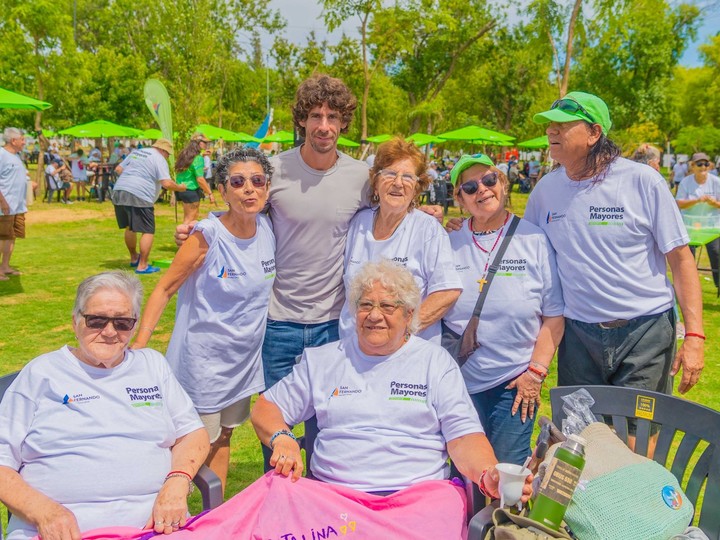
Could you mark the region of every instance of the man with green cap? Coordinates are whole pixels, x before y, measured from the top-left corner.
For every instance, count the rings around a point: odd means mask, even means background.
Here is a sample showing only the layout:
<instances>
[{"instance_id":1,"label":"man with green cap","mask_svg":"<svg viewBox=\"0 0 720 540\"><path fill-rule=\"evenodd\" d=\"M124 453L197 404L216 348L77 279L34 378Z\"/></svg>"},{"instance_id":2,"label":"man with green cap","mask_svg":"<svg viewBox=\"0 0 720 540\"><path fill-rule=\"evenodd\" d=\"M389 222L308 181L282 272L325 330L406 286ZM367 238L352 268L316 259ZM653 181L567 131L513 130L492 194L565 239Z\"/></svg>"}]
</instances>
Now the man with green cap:
<instances>
[{"instance_id":1,"label":"man with green cap","mask_svg":"<svg viewBox=\"0 0 720 540\"><path fill-rule=\"evenodd\" d=\"M582 92L572 92L554 103L549 110L535 115L534 122L547 125L550 155L560 165L543 178L531 194L524 217L544 230L556 252L565 305L565 334L558 350L558 384L563 385L599 384L625 386L672 393L672 376L682 368L681 394L687 392L698 380L704 364L704 336L702 322L702 300L697 271L688 246L689 238L678 209L663 177L650 167L620 157L620 149L606 136L612 124L607 106L598 96ZM686 338L676 355L673 283L668 280L666 262L672 271L674 288L686 324Z\"/></svg>"}]
</instances>

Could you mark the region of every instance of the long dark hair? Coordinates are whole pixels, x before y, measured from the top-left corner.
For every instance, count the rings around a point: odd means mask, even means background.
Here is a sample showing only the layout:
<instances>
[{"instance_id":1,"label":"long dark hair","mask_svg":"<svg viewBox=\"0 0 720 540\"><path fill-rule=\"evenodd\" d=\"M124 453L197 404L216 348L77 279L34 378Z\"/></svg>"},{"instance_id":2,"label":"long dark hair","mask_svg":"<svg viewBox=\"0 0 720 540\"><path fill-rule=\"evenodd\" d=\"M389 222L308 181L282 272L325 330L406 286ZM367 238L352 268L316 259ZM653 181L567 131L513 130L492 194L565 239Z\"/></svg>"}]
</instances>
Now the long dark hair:
<instances>
[{"instance_id":1,"label":"long dark hair","mask_svg":"<svg viewBox=\"0 0 720 540\"><path fill-rule=\"evenodd\" d=\"M188 169L192 163L195 157L201 153L200 140L191 140L185 148L180 153L176 161L174 168L176 172L182 172Z\"/></svg>"},{"instance_id":2,"label":"long dark hair","mask_svg":"<svg viewBox=\"0 0 720 540\"><path fill-rule=\"evenodd\" d=\"M579 179L591 179L595 182L599 182L603 180L607 174L610 166L621 154L621 149L602 132L600 137L590 149L586 157L584 167L578 175ZM588 130L592 129L593 124L584 121ZM557 168L561 165L557 163L553 169Z\"/></svg>"}]
</instances>

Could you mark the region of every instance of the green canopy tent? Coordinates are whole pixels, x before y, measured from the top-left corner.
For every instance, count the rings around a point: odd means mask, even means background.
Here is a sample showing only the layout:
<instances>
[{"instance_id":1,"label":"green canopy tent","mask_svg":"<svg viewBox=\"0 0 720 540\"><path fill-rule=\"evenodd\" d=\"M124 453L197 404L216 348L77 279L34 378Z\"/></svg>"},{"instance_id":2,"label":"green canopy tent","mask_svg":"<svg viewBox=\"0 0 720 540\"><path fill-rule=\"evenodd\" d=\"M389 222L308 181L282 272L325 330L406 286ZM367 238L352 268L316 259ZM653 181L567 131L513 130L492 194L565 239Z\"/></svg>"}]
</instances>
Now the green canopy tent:
<instances>
[{"instance_id":1,"label":"green canopy tent","mask_svg":"<svg viewBox=\"0 0 720 540\"><path fill-rule=\"evenodd\" d=\"M244 132L236 132L237 139L235 139L236 142L247 143L251 142L255 143L259 143L262 142L262 139L257 138Z\"/></svg>"},{"instance_id":2,"label":"green canopy tent","mask_svg":"<svg viewBox=\"0 0 720 540\"><path fill-rule=\"evenodd\" d=\"M137 135L137 138L143 140L155 140L159 139L163 137L162 133L159 129L151 128L144 131Z\"/></svg>"},{"instance_id":3,"label":"green canopy tent","mask_svg":"<svg viewBox=\"0 0 720 540\"><path fill-rule=\"evenodd\" d=\"M388 134L383 134L381 135L374 136L368 137L367 136L366 141L373 143L380 143L385 142L392 139L392 136Z\"/></svg>"},{"instance_id":4,"label":"green canopy tent","mask_svg":"<svg viewBox=\"0 0 720 540\"><path fill-rule=\"evenodd\" d=\"M338 146L342 146L346 147L355 148L360 146L360 144L356 142L341 136L342 137L339 137L337 142Z\"/></svg>"},{"instance_id":5,"label":"green canopy tent","mask_svg":"<svg viewBox=\"0 0 720 540\"><path fill-rule=\"evenodd\" d=\"M262 139L262 143L271 143L290 144L294 142L294 134L288 131L280 130Z\"/></svg>"},{"instance_id":6,"label":"green canopy tent","mask_svg":"<svg viewBox=\"0 0 720 540\"><path fill-rule=\"evenodd\" d=\"M517 146L521 148L532 149L536 149L547 148L549 145L549 143L547 135L543 135L523 142L517 143Z\"/></svg>"},{"instance_id":7,"label":"green canopy tent","mask_svg":"<svg viewBox=\"0 0 720 540\"><path fill-rule=\"evenodd\" d=\"M438 135L439 139L465 141L473 143L501 145L506 146L512 145L516 138L498 132L477 126L471 125L460 129L447 132Z\"/></svg>"},{"instance_id":8,"label":"green canopy tent","mask_svg":"<svg viewBox=\"0 0 720 540\"><path fill-rule=\"evenodd\" d=\"M45 110L53 106L49 103L45 102L4 89L5 88L0 88L0 109L26 109L38 111Z\"/></svg>"},{"instance_id":9,"label":"green canopy tent","mask_svg":"<svg viewBox=\"0 0 720 540\"><path fill-rule=\"evenodd\" d=\"M227 142L258 142L256 139L244 133L238 133L230 130L206 124L200 124L195 127L194 131L204 134L208 139L213 140L221 139Z\"/></svg>"},{"instance_id":10,"label":"green canopy tent","mask_svg":"<svg viewBox=\"0 0 720 540\"><path fill-rule=\"evenodd\" d=\"M96 138L119 137L137 137L142 131L134 128L120 125L110 122L102 120L98 120L92 122L75 126L59 131L60 134L67 135L79 138Z\"/></svg>"},{"instance_id":11,"label":"green canopy tent","mask_svg":"<svg viewBox=\"0 0 720 540\"><path fill-rule=\"evenodd\" d=\"M406 142L413 142L417 146L424 146L428 144L436 144L445 142L444 140L439 138L439 137L428 134L418 132L413 134L406 138Z\"/></svg>"}]
</instances>

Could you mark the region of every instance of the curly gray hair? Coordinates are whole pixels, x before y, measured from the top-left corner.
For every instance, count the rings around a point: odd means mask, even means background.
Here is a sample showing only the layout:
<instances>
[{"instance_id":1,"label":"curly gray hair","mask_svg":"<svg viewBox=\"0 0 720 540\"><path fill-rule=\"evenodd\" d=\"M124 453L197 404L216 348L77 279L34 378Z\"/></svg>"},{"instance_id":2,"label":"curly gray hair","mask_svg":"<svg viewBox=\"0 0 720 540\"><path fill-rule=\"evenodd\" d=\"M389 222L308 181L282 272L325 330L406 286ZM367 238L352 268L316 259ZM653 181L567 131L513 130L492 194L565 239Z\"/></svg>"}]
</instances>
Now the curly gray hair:
<instances>
[{"instance_id":1,"label":"curly gray hair","mask_svg":"<svg viewBox=\"0 0 720 540\"><path fill-rule=\"evenodd\" d=\"M402 306L405 314L412 313L412 317L407 330L414 334L419 328L419 309L421 301L419 288L410 272L404 267L387 259L383 259L378 262L369 262L364 264L359 271L352 279L349 286L348 300L351 311L355 316L357 309L357 305L364 293L373 287L374 283L379 283L389 292L396 295Z\"/></svg>"},{"instance_id":2,"label":"curly gray hair","mask_svg":"<svg viewBox=\"0 0 720 540\"><path fill-rule=\"evenodd\" d=\"M221 157L218 161L216 171L216 175L217 181L225 185L229 178L228 172L232 165L242 162L255 162L261 165L263 171L267 178L268 182L270 181L274 170L265 154L261 151L257 149L249 147L240 147L232 150Z\"/></svg>"}]
</instances>

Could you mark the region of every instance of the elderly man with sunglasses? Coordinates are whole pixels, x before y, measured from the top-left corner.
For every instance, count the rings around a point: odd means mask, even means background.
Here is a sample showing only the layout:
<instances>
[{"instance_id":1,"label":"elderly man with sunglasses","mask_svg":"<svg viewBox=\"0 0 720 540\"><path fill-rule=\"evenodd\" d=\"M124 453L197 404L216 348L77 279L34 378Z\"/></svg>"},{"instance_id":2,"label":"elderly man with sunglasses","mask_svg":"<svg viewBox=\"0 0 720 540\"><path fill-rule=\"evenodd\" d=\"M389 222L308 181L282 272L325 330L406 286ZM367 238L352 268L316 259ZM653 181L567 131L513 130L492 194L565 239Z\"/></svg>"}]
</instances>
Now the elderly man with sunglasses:
<instances>
[{"instance_id":1,"label":"elderly man with sunglasses","mask_svg":"<svg viewBox=\"0 0 720 540\"><path fill-rule=\"evenodd\" d=\"M713 165L706 153L694 153L690 162L691 164L690 174L681 181L676 196L677 203L685 220L690 226L702 229L720 229L720 178L710 173ZM720 237L705 244L712 271L713 279L716 288L719 288L718 271L720 256ZM690 247L692 251L694 255L694 247Z\"/></svg>"},{"instance_id":2,"label":"elderly man with sunglasses","mask_svg":"<svg viewBox=\"0 0 720 540\"><path fill-rule=\"evenodd\" d=\"M702 298L693 257L688 247L689 238L678 209L661 175L650 167L620 157L620 149L606 136L612 124L607 106L599 97L581 92L571 92L534 118L535 123L546 124L551 156L559 165L541 180L528 201L525 218L541 227L547 235L556 253L565 306L565 334L558 350L558 381L560 385L595 384L626 386L671 393L673 376L683 368L679 391L684 394L698 382L704 363L704 337L702 321ZM676 355L674 297L680 304L686 328L686 338ZM670 266L673 283L668 280L666 264Z\"/></svg>"}]
</instances>

